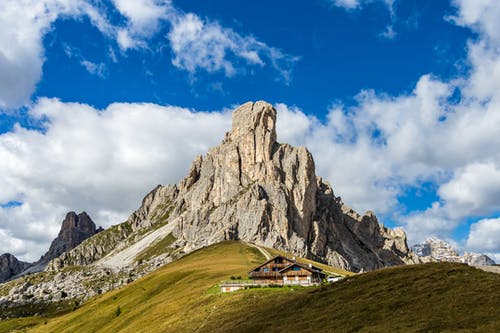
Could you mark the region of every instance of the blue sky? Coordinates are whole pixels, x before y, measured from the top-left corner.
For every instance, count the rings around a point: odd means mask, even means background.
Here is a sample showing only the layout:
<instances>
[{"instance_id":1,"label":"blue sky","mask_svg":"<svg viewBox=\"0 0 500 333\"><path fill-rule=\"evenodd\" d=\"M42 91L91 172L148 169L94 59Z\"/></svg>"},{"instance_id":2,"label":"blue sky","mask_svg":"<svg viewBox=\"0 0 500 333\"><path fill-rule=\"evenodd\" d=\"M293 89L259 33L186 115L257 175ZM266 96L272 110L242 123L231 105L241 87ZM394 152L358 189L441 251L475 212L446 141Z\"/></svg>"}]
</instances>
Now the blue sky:
<instances>
[{"instance_id":1,"label":"blue sky","mask_svg":"<svg viewBox=\"0 0 500 333\"><path fill-rule=\"evenodd\" d=\"M267 100L278 108L278 140L305 146L314 154L318 173L331 183L337 195L357 211L374 210L385 225L405 228L411 244L434 235L448 240L462 251L484 252L500 260L500 139L496 133L500 122L500 45L500 5L494 1L454 0L404 0L221 1L97 0L41 0L36 2L5 0L0 6L0 253L11 252L26 260L36 260L54 239L66 210L88 211L97 223L107 226L123 221L139 204L143 195L157 183L176 183L186 172L192 159L220 141L230 124L230 109L249 100Z\"/></svg>"}]
</instances>

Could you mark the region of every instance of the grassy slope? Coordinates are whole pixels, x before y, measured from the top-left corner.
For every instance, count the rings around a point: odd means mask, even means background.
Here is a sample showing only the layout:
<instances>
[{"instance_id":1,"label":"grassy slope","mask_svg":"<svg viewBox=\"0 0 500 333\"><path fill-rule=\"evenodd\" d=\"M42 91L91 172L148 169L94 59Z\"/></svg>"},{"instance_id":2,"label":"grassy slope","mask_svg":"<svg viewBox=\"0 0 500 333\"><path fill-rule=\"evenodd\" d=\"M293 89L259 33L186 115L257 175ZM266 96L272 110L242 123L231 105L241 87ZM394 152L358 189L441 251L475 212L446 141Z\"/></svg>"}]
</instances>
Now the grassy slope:
<instances>
[{"instance_id":1,"label":"grassy slope","mask_svg":"<svg viewBox=\"0 0 500 333\"><path fill-rule=\"evenodd\" d=\"M193 253L120 290L112 292L94 299L75 311L56 318L49 318L46 325L40 318L22 319L23 324L38 324L32 331L39 332L280 332L289 330L309 332L336 332L359 331L371 332L390 331L418 332L438 331L458 332L462 331L497 332L500 328L500 275L484 272L464 265L443 263L398 267L350 277L339 283L319 288L285 289L256 289L228 294L216 293L214 285L232 275L245 275L248 269L264 259L257 249L236 242L225 242ZM16 321L0 322L0 332L7 331L5 325L14 325ZM122 313L117 317L115 313L119 305Z\"/></svg>"},{"instance_id":2,"label":"grassy slope","mask_svg":"<svg viewBox=\"0 0 500 333\"><path fill-rule=\"evenodd\" d=\"M122 289L111 292L90 301L75 311L59 317L48 319L48 323L44 325L44 321L33 317L31 324L39 324L31 330L37 332L160 332L166 331L179 332L193 332L205 321L207 311L221 299L220 295L206 292L220 281L232 275L246 276L249 267L254 266L265 259L258 250L238 242L225 242L193 253L175 262L170 264ZM0 332L8 331L5 327L12 328L17 322L28 326L27 319L17 320L0 322ZM121 313L117 318L115 313L119 305Z\"/></svg>"},{"instance_id":3,"label":"grassy slope","mask_svg":"<svg viewBox=\"0 0 500 333\"><path fill-rule=\"evenodd\" d=\"M445 263L436 263L393 268L347 278L342 282L312 290L307 290L293 295L281 294L269 299L260 295L247 294L247 305L238 301L212 318L211 323L206 327L207 331L234 332L282 332L290 330L301 332L447 332L500 332L500 275L484 272L464 265Z\"/></svg>"}]
</instances>

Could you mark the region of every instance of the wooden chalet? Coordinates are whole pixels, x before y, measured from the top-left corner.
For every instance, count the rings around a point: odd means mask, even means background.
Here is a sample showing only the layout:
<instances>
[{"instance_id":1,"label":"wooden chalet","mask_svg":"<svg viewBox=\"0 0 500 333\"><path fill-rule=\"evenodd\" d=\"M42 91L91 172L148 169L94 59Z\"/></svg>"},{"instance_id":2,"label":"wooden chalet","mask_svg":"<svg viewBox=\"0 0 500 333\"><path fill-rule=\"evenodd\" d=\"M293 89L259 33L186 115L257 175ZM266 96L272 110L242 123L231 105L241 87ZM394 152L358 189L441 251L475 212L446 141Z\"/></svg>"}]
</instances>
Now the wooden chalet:
<instances>
[{"instance_id":1,"label":"wooden chalet","mask_svg":"<svg viewBox=\"0 0 500 333\"><path fill-rule=\"evenodd\" d=\"M287 285L291 284L296 285L309 285L321 283L324 278L326 278L326 274L319 268L312 265L303 264L291 259L279 255L252 269L249 273L250 278L256 283L261 284L274 284Z\"/></svg>"}]
</instances>

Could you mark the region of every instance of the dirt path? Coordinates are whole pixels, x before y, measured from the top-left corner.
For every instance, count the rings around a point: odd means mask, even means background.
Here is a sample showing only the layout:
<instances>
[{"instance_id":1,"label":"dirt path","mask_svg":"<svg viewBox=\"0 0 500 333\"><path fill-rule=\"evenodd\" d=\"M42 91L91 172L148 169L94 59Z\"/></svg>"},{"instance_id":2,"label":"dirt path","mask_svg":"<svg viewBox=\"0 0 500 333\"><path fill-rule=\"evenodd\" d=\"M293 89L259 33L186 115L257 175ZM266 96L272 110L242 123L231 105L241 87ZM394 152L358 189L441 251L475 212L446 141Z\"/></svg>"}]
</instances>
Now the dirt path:
<instances>
[{"instance_id":1,"label":"dirt path","mask_svg":"<svg viewBox=\"0 0 500 333\"><path fill-rule=\"evenodd\" d=\"M272 257L270 253L266 250L257 245L252 243L247 243L251 246L256 248L257 249L265 256L266 260L270 259Z\"/></svg>"},{"instance_id":2,"label":"dirt path","mask_svg":"<svg viewBox=\"0 0 500 333\"><path fill-rule=\"evenodd\" d=\"M209 319L213 314L216 310L216 306L213 306L212 310L210 312L201 324L193 333L199 332L206 324L207 323Z\"/></svg>"}]
</instances>

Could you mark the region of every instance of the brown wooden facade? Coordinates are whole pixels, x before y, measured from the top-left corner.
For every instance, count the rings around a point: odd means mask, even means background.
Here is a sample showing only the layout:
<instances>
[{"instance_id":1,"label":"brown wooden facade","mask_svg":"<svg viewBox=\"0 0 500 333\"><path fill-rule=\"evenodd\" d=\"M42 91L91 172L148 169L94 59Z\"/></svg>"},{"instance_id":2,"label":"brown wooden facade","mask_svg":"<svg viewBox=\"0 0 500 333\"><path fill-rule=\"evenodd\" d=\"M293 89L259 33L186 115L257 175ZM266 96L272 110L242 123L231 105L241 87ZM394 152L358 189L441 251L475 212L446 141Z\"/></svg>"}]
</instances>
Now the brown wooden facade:
<instances>
[{"instance_id":1,"label":"brown wooden facade","mask_svg":"<svg viewBox=\"0 0 500 333\"><path fill-rule=\"evenodd\" d=\"M267 284L288 284L307 285L320 283L326 276L324 272L320 268L310 265L299 263L292 259L289 259L283 256L276 256L251 270L249 273L250 278L254 280L256 283Z\"/></svg>"},{"instance_id":2,"label":"brown wooden facade","mask_svg":"<svg viewBox=\"0 0 500 333\"><path fill-rule=\"evenodd\" d=\"M305 265L299 263L295 263L280 271L283 277L283 284L312 284L321 283L326 276L326 275L322 270L318 268L313 266Z\"/></svg>"}]
</instances>

